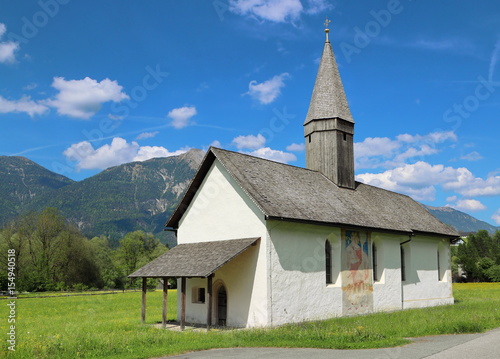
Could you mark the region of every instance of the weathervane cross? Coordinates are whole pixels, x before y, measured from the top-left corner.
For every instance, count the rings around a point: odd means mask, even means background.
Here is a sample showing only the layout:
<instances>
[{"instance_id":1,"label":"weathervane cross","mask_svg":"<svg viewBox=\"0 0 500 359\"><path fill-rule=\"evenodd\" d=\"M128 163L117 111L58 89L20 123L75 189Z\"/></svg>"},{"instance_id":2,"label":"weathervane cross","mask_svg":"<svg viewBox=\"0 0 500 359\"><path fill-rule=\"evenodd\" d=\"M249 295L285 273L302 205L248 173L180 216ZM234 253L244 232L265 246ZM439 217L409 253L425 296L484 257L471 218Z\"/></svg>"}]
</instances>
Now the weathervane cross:
<instances>
[{"instance_id":1,"label":"weathervane cross","mask_svg":"<svg viewBox=\"0 0 500 359\"><path fill-rule=\"evenodd\" d=\"M327 17L324 24L325 26L325 30L324 30L326 34L326 42L329 42L328 34L330 30L328 29L330 28L328 28L331 21Z\"/></svg>"},{"instance_id":2,"label":"weathervane cross","mask_svg":"<svg viewBox=\"0 0 500 359\"><path fill-rule=\"evenodd\" d=\"M326 29L328 29L330 22L331 24L331 19L330 21L327 17L324 24Z\"/></svg>"}]
</instances>

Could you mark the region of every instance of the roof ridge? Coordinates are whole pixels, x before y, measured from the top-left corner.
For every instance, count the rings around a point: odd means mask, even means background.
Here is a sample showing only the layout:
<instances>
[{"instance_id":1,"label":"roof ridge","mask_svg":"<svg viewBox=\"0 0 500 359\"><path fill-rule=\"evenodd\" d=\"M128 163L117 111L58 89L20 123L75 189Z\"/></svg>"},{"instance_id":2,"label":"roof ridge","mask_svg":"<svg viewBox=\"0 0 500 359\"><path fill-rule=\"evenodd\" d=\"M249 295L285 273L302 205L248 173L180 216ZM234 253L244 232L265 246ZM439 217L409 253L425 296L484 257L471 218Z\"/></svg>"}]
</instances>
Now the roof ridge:
<instances>
[{"instance_id":1,"label":"roof ridge","mask_svg":"<svg viewBox=\"0 0 500 359\"><path fill-rule=\"evenodd\" d=\"M226 152L249 157L273 163L298 169L303 170L314 172L321 174L321 172L303 167L297 166L298 165L293 165L286 163L280 162L265 158L257 156L242 152L233 151L216 147L212 146L208 149L210 150L213 149Z\"/></svg>"}]
</instances>

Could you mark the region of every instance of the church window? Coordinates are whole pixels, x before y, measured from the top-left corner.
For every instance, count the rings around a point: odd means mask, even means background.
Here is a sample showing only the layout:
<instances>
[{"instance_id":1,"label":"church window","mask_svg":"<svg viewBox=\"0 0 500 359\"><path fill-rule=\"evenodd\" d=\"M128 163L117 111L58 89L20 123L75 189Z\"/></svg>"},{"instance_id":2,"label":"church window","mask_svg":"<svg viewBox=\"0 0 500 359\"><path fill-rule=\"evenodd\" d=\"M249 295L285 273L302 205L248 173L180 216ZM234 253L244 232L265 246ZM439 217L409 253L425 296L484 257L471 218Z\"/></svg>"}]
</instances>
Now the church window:
<instances>
[{"instance_id":1,"label":"church window","mask_svg":"<svg viewBox=\"0 0 500 359\"><path fill-rule=\"evenodd\" d=\"M375 243L373 243L372 246L372 253L373 279L374 282L379 281L378 274L378 268L377 247Z\"/></svg>"},{"instance_id":2,"label":"church window","mask_svg":"<svg viewBox=\"0 0 500 359\"><path fill-rule=\"evenodd\" d=\"M440 254L438 249L437 254L437 265L438 281L442 280L441 279L441 271Z\"/></svg>"},{"instance_id":3,"label":"church window","mask_svg":"<svg viewBox=\"0 0 500 359\"><path fill-rule=\"evenodd\" d=\"M343 140L346 141L347 139L347 135L344 131L343 136Z\"/></svg>"},{"instance_id":4,"label":"church window","mask_svg":"<svg viewBox=\"0 0 500 359\"><path fill-rule=\"evenodd\" d=\"M446 281L447 279L446 275L447 271L447 253L445 249L445 246L441 243L438 244L437 255L437 266L438 280L441 281Z\"/></svg>"},{"instance_id":5,"label":"church window","mask_svg":"<svg viewBox=\"0 0 500 359\"><path fill-rule=\"evenodd\" d=\"M401 279L402 281L406 281L406 268L405 251L402 245L400 249L401 253Z\"/></svg>"},{"instance_id":6,"label":"church window","mask_svg":"<svg viewBox=\"0 0 500 359\"><path fill-rule=\"evenodd\" d=\"M308 142L311 143L311 135L308 135Z\"/></svg>"},{"instance_id":7,"label":"church window","mask_svg":"<svg viewBox=\"0 0 500 359\"><path fill-rule=\"evenodd\" d=\"M326 280L326 284L332 284L332 254L331 245L329 240L326 240L325 245L325 262Z\"/></svg>"},{"instance_id":8,"label":"church window","mask_svg":"<svg viewBox=\"0 0 500 359\"><path fill-rule=\"evenodd\" d=\"M199 287L193 287L192 290L192 303L205 303L205 288Z\"/></svg>"}]
</instances>

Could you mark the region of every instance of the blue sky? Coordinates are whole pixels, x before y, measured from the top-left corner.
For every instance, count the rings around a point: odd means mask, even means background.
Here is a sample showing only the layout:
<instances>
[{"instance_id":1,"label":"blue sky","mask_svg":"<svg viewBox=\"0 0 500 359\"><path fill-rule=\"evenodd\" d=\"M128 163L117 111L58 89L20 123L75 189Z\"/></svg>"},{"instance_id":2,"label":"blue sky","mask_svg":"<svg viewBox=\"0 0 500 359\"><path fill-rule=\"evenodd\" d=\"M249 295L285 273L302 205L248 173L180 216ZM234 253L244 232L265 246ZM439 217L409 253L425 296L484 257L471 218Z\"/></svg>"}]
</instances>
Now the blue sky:
<instances>
[{"instance_id":1,"label":"blue sky","mask_svg":"<svg viewBox=\"0 0 500 359\"><path fill-rule=\"evenodd\" d=\"M324 17L332 19L330 36L355 122L356 175L360 181L410 195L417 200L433 206L451 206L494 224L500 224L500 147L499 143L500 77L500 3L496 1L395 0L383 1L271 0L100 1L44 0L0 3L0 155L20 155L78 181L111 166L127 162L182 153L191 148L207 149L211 145L260 156L304 167L303 126L325 38Z\"/></svg>"}]
</instances>

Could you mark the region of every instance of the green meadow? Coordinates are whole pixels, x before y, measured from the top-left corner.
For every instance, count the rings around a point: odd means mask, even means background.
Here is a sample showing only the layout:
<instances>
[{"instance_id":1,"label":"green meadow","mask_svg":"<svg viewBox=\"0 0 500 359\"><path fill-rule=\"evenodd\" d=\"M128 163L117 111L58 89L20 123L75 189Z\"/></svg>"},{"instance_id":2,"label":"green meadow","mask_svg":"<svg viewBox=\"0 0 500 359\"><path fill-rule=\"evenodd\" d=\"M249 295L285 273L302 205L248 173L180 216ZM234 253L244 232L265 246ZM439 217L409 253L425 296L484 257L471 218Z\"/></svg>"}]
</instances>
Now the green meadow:
<instances>
[{"instance_id":1,"label":"green meadow","mask_svg":"<svg viewBox=\"0 0 500 359\"><path fill-rule=\"evenodd\" d=\"M390 347L409 343L405 338L430 335L480 332L500 326L500 283L454 284L455 305L377 314L287 325L273 329L223 330L174 332L157 328L151 325L161 320L162 291L147 292L147 324L140 324L141 292L131 292L102 295L74 296L60 296L48 298L29 297L16 300L16 352L9 351L7 341L9 307L8 300L0 300L0 332L3 336L0 357L28 358L148 358L213 348L236 347L304 347L350 349ZM176 318L176 293L173 289L169 294L169 320Z\"/></svg>"}]
</instances>

